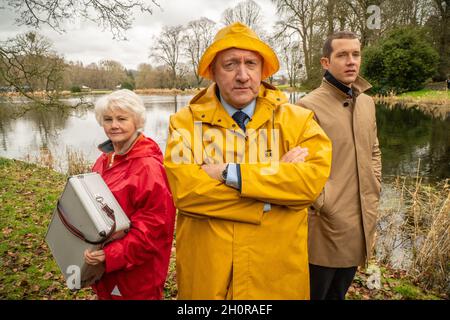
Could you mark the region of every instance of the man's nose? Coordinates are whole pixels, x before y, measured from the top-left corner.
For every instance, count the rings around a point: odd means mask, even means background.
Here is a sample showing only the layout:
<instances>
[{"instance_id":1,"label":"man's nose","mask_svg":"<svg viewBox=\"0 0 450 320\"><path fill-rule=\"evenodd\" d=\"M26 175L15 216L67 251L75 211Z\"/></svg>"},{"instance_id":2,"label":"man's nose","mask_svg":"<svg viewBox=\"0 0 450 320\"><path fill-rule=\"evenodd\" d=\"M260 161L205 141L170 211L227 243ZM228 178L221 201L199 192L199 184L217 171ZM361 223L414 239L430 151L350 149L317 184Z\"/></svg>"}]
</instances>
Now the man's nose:
<instances>
[{"instance_id":1,"label":"man's nose","mask_svg":"<svg viewBox=\"0 0 450 320\"><path fill-rule=\"evenodd\" d=\"M245 65L245 63L240 63L238 66L237 75L236 79L241 82L245 82L249 80L250 79L247 68Z\"/></svg>"},{"instance_id":2,"label":"man's nose","mask_svg":"<svg viewBox=\"0 0 450 320\"><path fill-rule=\"evenodd\" d=\"M356 64L357 61L357 57L355 57L351 55L347 58L347 63L348 65L352 65Z\"/></svg>"}]
</instances>

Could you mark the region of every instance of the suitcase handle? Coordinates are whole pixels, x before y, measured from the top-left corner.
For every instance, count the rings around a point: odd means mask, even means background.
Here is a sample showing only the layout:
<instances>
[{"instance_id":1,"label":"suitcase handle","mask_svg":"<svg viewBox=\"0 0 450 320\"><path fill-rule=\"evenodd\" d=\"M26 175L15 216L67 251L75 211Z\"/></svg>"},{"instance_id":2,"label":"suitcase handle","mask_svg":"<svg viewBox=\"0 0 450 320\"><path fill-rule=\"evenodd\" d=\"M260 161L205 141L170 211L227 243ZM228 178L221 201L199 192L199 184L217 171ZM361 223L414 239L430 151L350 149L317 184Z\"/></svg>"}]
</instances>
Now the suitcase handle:
<instances>
[{"instance_id":1,"label":"suitcase handle","mask_svg":"<svg viewBox=\"0 0 450 320\"><path fill-rule=\"evenodd\" d=\"M102 244L106 242L111 238L114 233L116 229L116 220L113 209L112 209L106 204L102 204L102 211L104 211L108 217L113 220L113 224L108 234L103 233L105 232L100 233L100 236L104 237L104 239L97 241L93 241L86 238L83 233L74 226L67 220L65 216L64 211L59 200L57 204L57 209L58 215L60 219L64 225L73 235L87 243L95 245Z\"/></svg>"}]
</instances>

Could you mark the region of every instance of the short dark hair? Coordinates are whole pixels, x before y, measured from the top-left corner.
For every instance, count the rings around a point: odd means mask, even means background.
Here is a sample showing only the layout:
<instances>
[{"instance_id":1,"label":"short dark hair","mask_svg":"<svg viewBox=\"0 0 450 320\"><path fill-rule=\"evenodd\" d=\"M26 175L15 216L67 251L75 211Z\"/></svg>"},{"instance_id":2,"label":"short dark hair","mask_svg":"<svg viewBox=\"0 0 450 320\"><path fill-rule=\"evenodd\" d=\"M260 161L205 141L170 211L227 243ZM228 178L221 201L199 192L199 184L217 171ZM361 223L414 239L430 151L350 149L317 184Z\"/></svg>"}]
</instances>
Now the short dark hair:
<instances>
[{"instance_id":1,"label":"short dark hair","mask_svg":"<svg viewBox=\"0 0 450 320\"><path fill-rule=\"evenodd\" d=\"M327 37L322 50L322 57L330 58L333 50L332 45L332 41L336 39L358 39L358 37L354 32L348 31L337 31Z\"/></svg>"}]
</instances>

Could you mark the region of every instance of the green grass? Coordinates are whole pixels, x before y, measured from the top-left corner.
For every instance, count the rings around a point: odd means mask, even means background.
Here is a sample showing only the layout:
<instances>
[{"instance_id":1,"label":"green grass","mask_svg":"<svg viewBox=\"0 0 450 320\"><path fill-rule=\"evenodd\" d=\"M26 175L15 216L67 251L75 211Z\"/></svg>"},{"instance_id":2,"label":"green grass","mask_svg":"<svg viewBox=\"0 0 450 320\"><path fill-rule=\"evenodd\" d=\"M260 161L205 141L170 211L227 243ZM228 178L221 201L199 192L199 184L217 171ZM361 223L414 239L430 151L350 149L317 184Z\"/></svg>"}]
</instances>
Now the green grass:
<instances>
[{"instance_id":1,"label":"green grass","mask_svg":"<svg viewBox=\"0 0 450 320\"><path fill-rule=\"evenodd\" d=\"M280 90L284 90L289 88L291 87L287 84L283 85L277 85L276 88Z\"/></svg>"},{"instance_id":2,"label":"green grass","mask_svg":"<svg viewBox=\"0 0 450 320\"><path fill-rule=\"evenodd\" d=\"M399 97L424 98L441 99L450 99L450 90L445 91L441 90L422 89L422 90L417 91L413 91L400 94Z\"/></svg>"},{"instance_id":3,"label":"green grass","mask_svg":"<svg viewBox=\"0 0 450 320\"><path fill-rule=\"evenodd\" d=\"M23 299L92 299L96 297L90 287L74 292L66 288L64 279L45 241L45 236L56 202L62 191L66 182L66 176L57 172L20 161L4 159L0 157L0 300ZM176 298L175 255L173 251L168 279L164 291L166 300Z\"/></svg>"},{"instance_id":4,"label":"green grass","mask_svg":"<svg viewBox=\"0 0 450 320\"><path fill-rule=\"evenodd\" d=\"M67 177L59 173L22 162L0 158L0 229L0 299L81 299L92 298L94 293L89 289L84 289L74 293L70 292L65 286L64 280L58 268L51 255L44 238L56 201L64 186Z\"/></svg>"},{"instance_id":5,"label":"green grass","mask_svg":"<svg viewBox=\"0 0 450 320\"><path fill-rule=\"evenodd\" d=\"M0 157L0 299L93 299L94 295L91 289L84 289L74 292L67 289L60 271L52 257L44 238L57 199L62 191L66 181L66 176L45 168L19 161L5 159ZM386 268L382 268L382 288L378 290L368 290L366 286L367 275L359 271L347 296L350 299L439 299L444 298L425 291L417 286L403 274ZM177 293L175 267L175 253L172 251L168 278L164 289L165 299L175 299Z\"/></svg>"},{"instance_id":6,"label":"green grass","mask_svg":"<svg viewBox=\"0 0 450 320\"><path fill-rule=\"evenodd\" d=\"M362 271L358 271L352 284L347 294L346 298L352 300L440 300L448 298L431 292L427 291L414 284L413 280L406 275L404 271L384 267L380 267L381 277L381 288L369 290L366 285L367 279L369 275Z\"/></svg>"},{"instance_id":7,"label":"green grass","mask_svg":"<svg viewBox=\"0 0 450 320\"><path fill-rule=\"evenodd\" d=\"M309 88L302 86L291 87L287 84L283 85L276 85L275 87L280 90L285 91L296 91L300 92L311 91L307 89Z\"/></svg>"},{"instance_id":8,"label":"green grass","mask_svg":"<svg viewBox=\"0 0 450 320\"><path fill-rule=\"evenodd\" d=\"M68 95L75 96L81 96L98 95L103 95L108 94L114 92L111 90L93 90L89 91L75 92L70 92L70 94Z\"/></svg>"},{"instance_id":9,"label":"green grass","mask_svg":"<svg viewBox=\"0 0 450 320\"><path fill-rule=\"evenodd\" d=\"M443 90L421 89L423 90L413 91L407 92L393 96L385 96L375 95L374 98L376 102L387 103L394 104L392 103L397 103L414 106L416 105L433 106L441 106L445 108L450 107L450 90Z\"/></svg>"}]
</instances>

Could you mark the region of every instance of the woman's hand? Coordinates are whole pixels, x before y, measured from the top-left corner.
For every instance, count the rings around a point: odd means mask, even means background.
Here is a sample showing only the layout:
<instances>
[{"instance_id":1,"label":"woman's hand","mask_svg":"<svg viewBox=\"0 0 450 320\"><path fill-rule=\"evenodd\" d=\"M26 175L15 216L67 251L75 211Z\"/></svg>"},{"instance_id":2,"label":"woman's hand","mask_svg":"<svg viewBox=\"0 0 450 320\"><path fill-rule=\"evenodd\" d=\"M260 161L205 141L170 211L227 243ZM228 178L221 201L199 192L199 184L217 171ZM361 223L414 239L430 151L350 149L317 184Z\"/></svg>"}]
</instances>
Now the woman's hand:
<instances>
[{"instance_id":1,"label":"woman's hand","mask_svg":"<svg viewBox=\"0 0 450 320\"><path fill-rule=\"evenodd\" d=\"M105 254L103 250L94 251L90 252L87 249L84 253L84 257L87 264L95 266L96 265L103 263L105 260Z\"/></svg>"}]
</instances>

